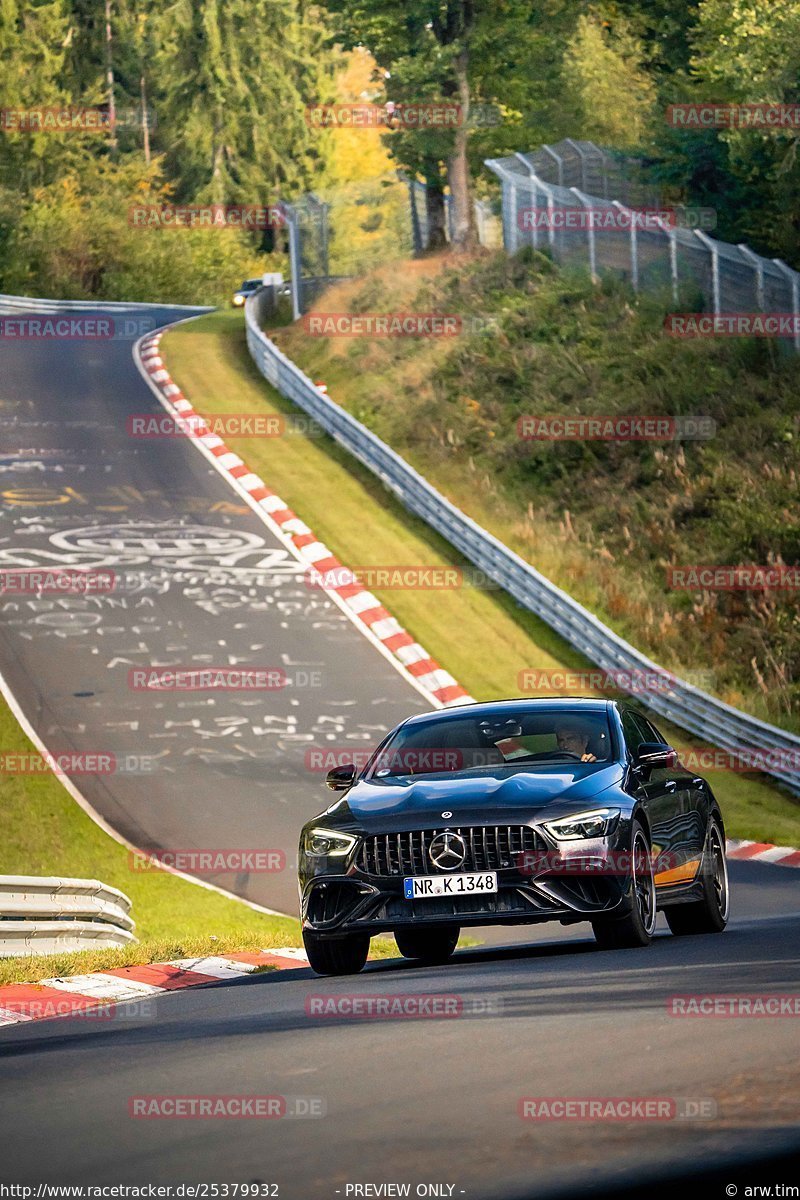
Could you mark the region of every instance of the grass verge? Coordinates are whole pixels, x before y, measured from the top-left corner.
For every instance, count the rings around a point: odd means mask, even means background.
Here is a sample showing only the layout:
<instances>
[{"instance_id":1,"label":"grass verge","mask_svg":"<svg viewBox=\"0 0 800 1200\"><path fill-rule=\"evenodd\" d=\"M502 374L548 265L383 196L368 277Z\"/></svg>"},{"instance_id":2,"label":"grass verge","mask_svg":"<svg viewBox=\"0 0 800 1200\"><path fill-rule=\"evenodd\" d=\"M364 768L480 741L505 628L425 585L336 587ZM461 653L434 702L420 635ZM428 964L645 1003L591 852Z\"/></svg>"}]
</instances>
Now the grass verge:
<instances>
[{"instance_id":1,"label":"grass verge","mask_svg":"<svg viewBox=\"0 0 800 1200\"><path fill-rule=\"evenodd\" d=\"M43 774L32 776L5 776L0 804L0 873L99 879L130 896L138 943L124 947L0 959L0 986L17 982L35 982L44 978L235 951L278 948L302 944L298 919L260 913L244 904L161 870L131 871L126 848L107 835L74 801L55 775ZM6 704L0 700L0 742L9 753L28 754L36 752ZM375 938L372 944L372 959L398 955L392 938Z\"/></svg>"},{"instance_id":2,"label":"grass verge","mask_svg":"<svg viewBox=\"0 0 800 1200\"><path fill-rule=\"evenodd\" d=\"M667 668L736 707L783 727L800 731L800 624L797 620L796 566L800 559L800 520L797 503L800 414L796 359L766 339L664 337L663 321L675 304L665 294L636 294L620 280L555 267L549 259L526 251L515 257L481 252L471 256L438 255L381 269L334 286L320 297L308 318L274 331L278 344L311 378L324 380L335 400L381 437L463 510L613 628ZM562 440L524 436L538 418L658 416L696 425L675 440L594 440L577 433ZM324 311L343 313L459 313L464 325L458 337L325 336ZM690 586L692 565L788 565L783 586ZM695 309L698 297L681 296L681 312Z\"/></svg>"},{"instance_id":3,"label":"grass verge","mask_svg":"<svg viewBox=\"0 0 800 1200\"><path fill-rule=\"evenodd\" d=\"M418 519L409 514L372 476L327 436L288 435L275 439L231 438L228 444L282 497L347 566L464 565L450 546ZM590 665L545 624L498 591L469 586L440 591L371 589L413 636L479 700L519 695L518 673L525 668L583 670ZM296 415L297 410L262 379L248 355L241 313L219 312L170 331L161 347L170 373L198 411L207 416L229 413ZM707 775L722 802L729 836L794 845L800 844L800 805L764 777L708 770ZM656 718L679 750L691 746L686 735Z\"/></svg>"}]
</instances>

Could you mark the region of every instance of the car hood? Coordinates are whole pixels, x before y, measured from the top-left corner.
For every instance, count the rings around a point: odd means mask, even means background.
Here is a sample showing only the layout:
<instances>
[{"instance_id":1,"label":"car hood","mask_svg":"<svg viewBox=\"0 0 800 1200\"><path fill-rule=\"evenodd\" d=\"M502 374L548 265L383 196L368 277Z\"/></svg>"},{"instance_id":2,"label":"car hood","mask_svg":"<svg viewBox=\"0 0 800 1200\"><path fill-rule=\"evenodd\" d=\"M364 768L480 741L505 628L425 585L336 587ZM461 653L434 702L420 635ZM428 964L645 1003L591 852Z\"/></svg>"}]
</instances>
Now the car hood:
<instances>
[{"instance_id":1,"label":"car hood","mask_svg":"<svg viewBox=\"0 0 800 1200\"><path fill-rule=\"evenodd\" d=\"M355 823L368 827L372 820L385 821L389 819L400 828L405 818L413 824L422 819L441 820L442 811L450 811L454 822L479 819L500 811L538 809L554 804L591 803L599 793L621 782L624 772L620 763L573 763L549 767L535 772L530 769L486 771L440 776L405 776L400 779L360 781L329 810L344 816L348 809Z\"/></svg>"}]
</instances>

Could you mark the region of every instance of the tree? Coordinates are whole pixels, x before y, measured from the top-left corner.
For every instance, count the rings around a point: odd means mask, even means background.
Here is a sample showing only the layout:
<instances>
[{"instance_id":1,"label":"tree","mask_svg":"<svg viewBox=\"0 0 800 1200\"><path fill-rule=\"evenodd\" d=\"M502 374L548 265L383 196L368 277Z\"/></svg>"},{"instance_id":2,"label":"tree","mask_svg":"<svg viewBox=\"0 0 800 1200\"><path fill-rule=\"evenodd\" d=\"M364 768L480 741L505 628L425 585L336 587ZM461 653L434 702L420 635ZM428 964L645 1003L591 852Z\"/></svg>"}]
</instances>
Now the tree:
<instances>
[{"instance_id":1,"label":"tree","mask_svg":"<svg viewBox=\"0 0 800 1200\"><path fill-rule=\"evenodd\" d=\"M412 0L400 6L387 0L333 0L326 6L340 17L339 31L348 47L366 46L385 74L387 99L400 105L437 105L444 101L461 104L461 121L456 129L400 129L391 135L390 146L397 160L414 175L421 174L427 186L429 243L433 248L445 244L444 196L445 182L449 175L454 211L454 244L468 245L471 235L468 168L466 162L466 124L470 104L469 72L469 49L476 22L476 12L483 0Z\"/></svg>"},{"instance_id":2,"label":"tree","mask_svg":"<svg viewBox=\"0 0 800 1200\"><path fill-rule=\"evenodd\" d=\"M800 93L800 0L703 0L699 8L692 69L706 99L721 99L733 104L757 102L797 104ZM716 136L726 149L727 167L742 193L743 206L735 215L740 239L754 240L759 246L797 261L800 236L800 156L798 152L799 131L796 125L774 129L740 127L720 130ZM725 208L729 207L726 197L720 197Z\"/></svg>"},{"instance_id":3,"label":"tree","mask_svg":"<svg viewBox=\"0 0 800 1200\"><path fill-rule=\"evenodd\" d=\"M579 121L580 137L618 148L639 148L647 140L655 112L656 92L654 82L643 64L645 49L624 18L618 18L613 27L597 14L579 17L576 30L568 45L564 59L564 81Z\"/></svg>"},{"instance_id":4,"label":"tree","mask_svg":"<svg viewBox=\"0 0 800 1200\"><path fill-rule=\"evenodd\" d=\"M48 0L34 7L14 0L1 0L0 9L0 110L23 113L27 110L62 106L69 101L62 78L69 41L68 9L64 0ZM24 195L53 178L65 165L86 152L86 140L82 134L24 129L21 125L15 130L7 128L0 135L0 185L12 187Z\"/></svg>"},{"instance_id":5,"label":"tree","mask_svg":"<svg viewBox=\"0 0 800 1200\"><path fill-rule=\"evenodd\" d=\"M316 69L313 47L322 37L313 17L301 17L295 0L179 0L160 14L158 73L166 82L159 103L159 127L168 141L167 170L177 178L181 197L216 203L274 201L281 193L307 187L312 177L313 159L303 107L314 96Z\"/></svg>"}]
</instances>

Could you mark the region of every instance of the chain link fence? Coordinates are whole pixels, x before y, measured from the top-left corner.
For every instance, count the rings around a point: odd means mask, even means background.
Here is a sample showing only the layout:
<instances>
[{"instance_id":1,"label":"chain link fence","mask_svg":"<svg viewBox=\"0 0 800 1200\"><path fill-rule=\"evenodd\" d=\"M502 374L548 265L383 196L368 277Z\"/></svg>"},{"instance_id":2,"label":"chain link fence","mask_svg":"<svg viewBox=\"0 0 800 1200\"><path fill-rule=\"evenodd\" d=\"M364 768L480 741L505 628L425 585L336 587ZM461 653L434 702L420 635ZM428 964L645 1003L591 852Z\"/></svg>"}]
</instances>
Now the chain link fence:
<instances>
[{"instance_id":1,"label":"chain link fence","mask_svg":"<svg viewBox=\"0 0 800 1200\"><path fill-rule=\"evenodd\" d=\"M422 254L431 248L431 226L426 185L399 172L396 176L361 182L334 190L324 199L311 193L294 202L282 204L288 236L293 316L295 320L310 310L321 293L331 284L360 275L388 262ZM499 216L490 200L476 200L474 204L475 221L480 244L498 250L503 244L503 232ZM448 243L452 236L452 205L450 195L444 192L444 235Z\"/></svg>"},{"instance_id":2,"label":"chain link fence","mask_svg":"<svg viewBox=\"0 0 800 1200\"><path fill-rule=\"evenodd\" d=\"M291 286L294 320L309 311L321 293L332 284L360 275L393 260L410 257L418 244L410 216L407 182L395 174L355 183L332 189L323 197L310 193L293 202L282 204L288 233Z\"/></svg>"},{"instance_id":3,"label":"chain link fence","mask_svg":"<svg viewBox=\"0 0 800 1200\"><path fill-rule=\"evenodd\" d=\"M526 246L549 252L557 263L586 265L594 276L608 270L628 281L635 291L665 290L675 305L699 295L704 310L717 316L761 313L794 318L786 325L791 331L784 340L800 352L800 275L780 259L765 259L745 245L734 245L713 239L702 228L692 227L692 216L708 216L708 210L694 210L681 206L664 209L657 193L648 185L638 161L605 150L590 142L568 139L536 151L486 161L487 167L501 180L503 246L511 255Z\"/></svg>"}]
</instances>

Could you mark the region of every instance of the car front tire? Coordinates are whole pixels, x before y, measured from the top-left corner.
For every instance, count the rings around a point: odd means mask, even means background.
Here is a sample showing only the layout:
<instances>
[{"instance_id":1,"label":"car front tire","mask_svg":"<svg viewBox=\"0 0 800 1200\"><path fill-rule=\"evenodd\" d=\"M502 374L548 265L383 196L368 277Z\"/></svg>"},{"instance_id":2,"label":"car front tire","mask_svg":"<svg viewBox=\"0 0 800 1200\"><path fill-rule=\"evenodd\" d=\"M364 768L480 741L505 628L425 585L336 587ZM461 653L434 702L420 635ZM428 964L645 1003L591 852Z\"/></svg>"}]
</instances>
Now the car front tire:
<instances>
[{"instance_id":1,"label":"car front tire","mask_svg":"<svg viewBox=\"0 0 800 1200\"><path fill-rule=\"evenodd\" d=\"M427 965L443 964L451 957L456 947L460 934L460 927L448 927L426 929L414 928L395 931L395 939L402 956Z\"/></svg>"},{"instance_id":2,"label":"car front tire","mask_svg":"<svg viewBox=\"0 0 800 1200\"><path fill-rule=\"evenodd\" d=\"M698 901L666 907L664 911L671 932L678 936L721 932L726 928L729 912L729 893L724 834L718 822L712 818L703 857L703 897Z\"/></svg>"},{"instance_id":3,"label":"car front tire","mask_svg":"<svg viewBox=\"0 0 800 1200\"><path fill-rule=\"evenodd\" d=\"M368 934L356 934L338 938L326 937L304 929L303 940L310 967L319 975L339 976L359 973L366 963L369 950L370 938Z\"/></svg>"},{"instance_id":4,"label":"car front tire","mask_svg":"<svg viewBox=\"0 0 800 1200\"><path fill-rule=\"evenodd\" d=\"M633 821L631 836L631 878L630 882L631 902L630 912L625 917L599 919L591 922L598 947L605 950L642 947L651 943L656 921L656 900L651 847L649 838L644 828L638 821Z\"/></svg>"}]
</instances>

